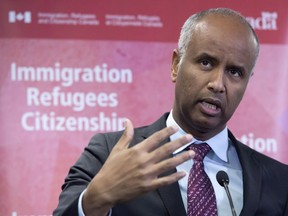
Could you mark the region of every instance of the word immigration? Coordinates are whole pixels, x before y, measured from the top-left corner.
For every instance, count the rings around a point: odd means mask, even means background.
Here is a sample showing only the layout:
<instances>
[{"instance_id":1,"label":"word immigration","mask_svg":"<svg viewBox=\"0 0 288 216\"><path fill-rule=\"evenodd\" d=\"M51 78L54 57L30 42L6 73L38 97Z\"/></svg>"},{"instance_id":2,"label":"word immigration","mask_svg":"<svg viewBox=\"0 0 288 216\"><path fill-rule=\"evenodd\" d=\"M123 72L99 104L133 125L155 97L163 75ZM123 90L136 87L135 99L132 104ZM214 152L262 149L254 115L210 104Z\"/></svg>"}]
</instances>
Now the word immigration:
<instances>
[{"instance_id":1,"label":"word immigration","mask_svg":"<svg viewBox=\"0 0 288 216\"><path fill-rule=\"evenodd\" d=\"M103 83L132 83L133 79L133 74L131 69L127 68L109 68L108 64L104 63L101 65L96 65L93 67L86 67L82 68L78 67L62 67L60 63L55 63L55 65L50 67L38 66L40 67L28 66L18 66L15 62L11 62L11 81L27 81L46 82L60 82L63 87L67 87L72 85L77 82L92 83L92 82Z\"/></svg>"}]
</instances>

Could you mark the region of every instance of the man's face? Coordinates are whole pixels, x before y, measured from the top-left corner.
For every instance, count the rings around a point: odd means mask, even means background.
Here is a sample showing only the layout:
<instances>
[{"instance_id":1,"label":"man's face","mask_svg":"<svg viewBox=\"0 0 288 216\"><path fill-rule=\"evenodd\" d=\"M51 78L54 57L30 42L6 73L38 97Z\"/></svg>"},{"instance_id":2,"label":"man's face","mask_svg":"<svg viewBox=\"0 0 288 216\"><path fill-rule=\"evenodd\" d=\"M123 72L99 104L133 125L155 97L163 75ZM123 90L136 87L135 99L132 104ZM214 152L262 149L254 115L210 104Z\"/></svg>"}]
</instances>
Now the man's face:
<instances>
[{"instance_id":1,"label":"man's face","mask_svg":"<svg viewBox=\"0 0 288 216\"><path fill-rule=\"evenodd\" d=\"M235 111L241 100L247 86L256 57L256 41L249 29L241 23L233 18L225 17L218 15L211 15L204 18L197 24L190 43L186 51L180 59L177 49L173 52L172 73L171 72L172 81L176 83L175 90L175 99L173 109L173 115L177 123L187 132L202 140L210 138L223 130L227 122Z\"/></svg>"}]
</instances>

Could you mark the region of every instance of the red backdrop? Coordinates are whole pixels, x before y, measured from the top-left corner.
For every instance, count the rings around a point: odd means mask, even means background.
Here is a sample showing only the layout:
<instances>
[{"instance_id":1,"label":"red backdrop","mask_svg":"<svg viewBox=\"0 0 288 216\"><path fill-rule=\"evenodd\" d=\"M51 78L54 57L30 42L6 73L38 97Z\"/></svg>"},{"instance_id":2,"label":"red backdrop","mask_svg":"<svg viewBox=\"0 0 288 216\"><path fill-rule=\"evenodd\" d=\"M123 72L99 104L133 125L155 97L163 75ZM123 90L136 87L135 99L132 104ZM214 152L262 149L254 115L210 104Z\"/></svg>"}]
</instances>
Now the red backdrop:
<instances>
[{"instance_id":1,"label":"red backdrop","mask_svg":"<svg viewBox=\"0 0 288 216\"><path fill-rule=\"evenodd\" d=\"M173 100L173 85L170 80L170 67L172 50L176 47L180 28L187 17L200 10L212 7L228 7L240 11L250 21L260 38L261 50L257 66L243 101L229 125L230 129L247 145L284 163L288 163L288 101L287 97L288 63L287 0L279 0L275 2L268 0L246 1L192 0L164 1L143 0L135 2L130 0L118 1L114 0L102 1L79 1L75 0L49 1L37 0L16 1L2 0L0 4L0 133L0 215L24 216L31 215L50 215L56 206L60 188L69 168L79 156L94 133L121 129L122 118L128 117L138 126L152 122L164 112L170 110Z\"/></svg>"}]
</instances>

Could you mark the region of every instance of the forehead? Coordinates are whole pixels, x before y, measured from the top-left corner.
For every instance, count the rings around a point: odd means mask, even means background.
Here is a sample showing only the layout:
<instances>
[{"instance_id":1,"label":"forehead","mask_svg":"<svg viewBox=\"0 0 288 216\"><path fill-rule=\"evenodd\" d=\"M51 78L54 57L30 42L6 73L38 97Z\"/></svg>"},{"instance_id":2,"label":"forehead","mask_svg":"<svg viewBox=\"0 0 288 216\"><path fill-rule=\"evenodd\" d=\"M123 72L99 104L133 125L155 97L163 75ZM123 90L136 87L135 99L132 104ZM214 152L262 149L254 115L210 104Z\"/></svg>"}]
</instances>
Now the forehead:
<instances>
[{"instance_id":1,"label":"forehead","mask_svg":"<svg viewBox=\"0 0 288 216\"><path fill-rule=\"evenodd\" d=\"M230 16L224 16L216 14L212 15L209 15L201 19L195 26L187 52L188 50L189 54L192 50L194 54L201 52L210 53L216 55L216 54L225 57L230 56L234 61L238 61L243 64L248 64L245 66L252 68L256 59L257 53L257 43L255 38L252 32L249 27L243 24L240 20Z\"/></svg>"}]
</instances>

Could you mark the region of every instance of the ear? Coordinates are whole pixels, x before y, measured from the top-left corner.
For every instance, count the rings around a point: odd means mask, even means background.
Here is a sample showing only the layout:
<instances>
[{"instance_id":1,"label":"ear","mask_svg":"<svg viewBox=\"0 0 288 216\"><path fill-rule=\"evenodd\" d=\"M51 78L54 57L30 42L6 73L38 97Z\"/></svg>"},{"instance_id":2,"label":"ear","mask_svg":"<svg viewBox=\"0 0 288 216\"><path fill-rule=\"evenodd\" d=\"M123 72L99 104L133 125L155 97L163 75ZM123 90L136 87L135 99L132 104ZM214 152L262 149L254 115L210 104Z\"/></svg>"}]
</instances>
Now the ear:
<instances>
[{"instance_id":1,"label":"ear","mask_svg":"<svg viewBox=\"0 0 288 216\"><path fill-rule=\"evenodd\" d=\"M171 71L171 79L174 84L176 81L176 80L178 73L178 67L180 59L179 52L177 49L174 49L173 52L172 60Z\"/></svg>"}]
</instances>

